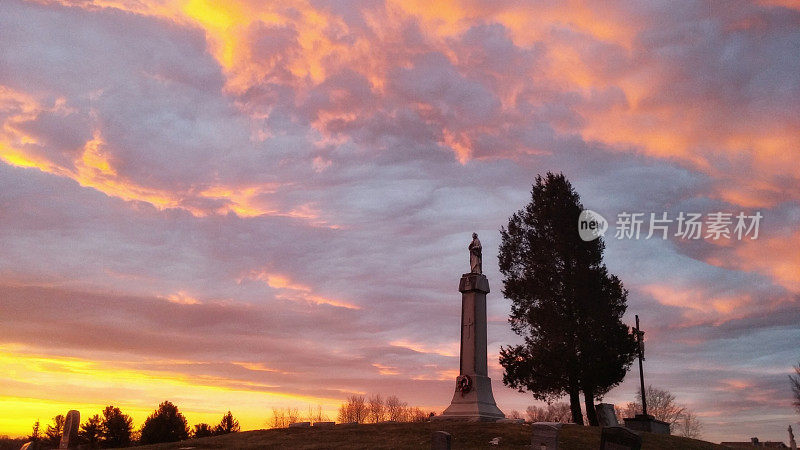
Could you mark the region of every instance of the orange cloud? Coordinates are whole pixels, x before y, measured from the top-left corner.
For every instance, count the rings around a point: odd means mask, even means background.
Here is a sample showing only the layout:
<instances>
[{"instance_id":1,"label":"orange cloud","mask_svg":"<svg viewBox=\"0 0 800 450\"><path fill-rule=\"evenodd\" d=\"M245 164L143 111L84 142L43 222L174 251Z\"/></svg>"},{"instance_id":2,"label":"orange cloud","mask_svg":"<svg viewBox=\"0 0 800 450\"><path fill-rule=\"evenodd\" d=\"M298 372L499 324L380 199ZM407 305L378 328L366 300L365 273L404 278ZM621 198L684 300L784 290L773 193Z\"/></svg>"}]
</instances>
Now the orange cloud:
<instances>
[{"instance_id":1,"label":"orange cloud","mask_svg":"<svg viewBox=\"0 0 800 450\"><path fill-rule=\"evenodd\" d=\"M432 354L449 357L458 357L459 353L459 342L453 342L449 344L441 346L433 346L422 343L414 342L404 339L389 341L390 345L414 351L420 353Z\"/></svg>"},{"instance_id":2,"label":"orange cloud","mask_svg":"<svg viewBox=\"0 0 800 450\"><path fill-rule=\"evenodd\" d=\"M735 319L746 317L754 303L750 295L746 294L721 295L706 289L696 288L683 288L675 286L660 284L648 284L640 287L641 290L656 299L660 304L677 307L683 309L683 317L690 321L683 326L708 322L712 322L716 326Z\"/></svg>"},{"instance_id":3,"label":"orange cloud","mask_svg":"<svg viewBox=\"0 0 800 450\"><path fill-rule=\"evenodd\" d=\"M335 299L328 298L320 295L314 294L311 287L301 284L293 282L287 275L262 271L257 271L248 275L248 278L256 279L265 283L270 287L278 291L276 297L284 300L305 302L318 305L325 304L337 307L356 310L361 309L358 305L352 304Z\"/></svg>"},{"instance_id":4,"label":"orange cloud","mask_svg":"<svg viewBox=\"0 0 800 450\"><path fill-rule=\"evenodd\" d=\"M729 254L711 258L710 262L718 266L749 272L754 271L769 276L777 283L793 293L800 294L800 252L796 251L800 244L800 231L792 234L769 237L760 236L758 240L743 241Z\"/></svg>"},{"instance_id":5,"label":"orange cloud","mask_svg":"<svg viewBox=\"0 0 800 450\"><path fill-rule=\"evenodd\" d=\"M185 291L180 291L176 293L171 294L166 297L168 301L179 304L190 305L196 305L202 302L196 298L195 298L190 295Z\"/></svg>"},{"instance_id":6,"label":"orange cloud","mask_svg":"<svg viewBox=\"0 0 800 450\"><path fill-rule=\"evenodd\" d=\"M278 185L273 183L244 186L211 185L200 189L181 192L151 188L119 175L107 144L100 128L94 129L92 138L85 143L78 156L73 160L71 165L65 165L49 159L35 152L35 147L39 145L35 137L22 132L19 124L36 119L40 114L47 113L63 114L69 111L63 99L56 100L52 106L44 105L29 95L0 86L0 111L10 112L0 132L0 160L10 165L27 168L34 168L47 173L73 179L82 186L92 188L109 196L128 201L146 202L159 209L180 208L200 217L216 214L224 215L231 212L245 218L264 216L289 217L305 221L312 226L339 228L320 217L320 212L311 204L301 204L286 210L271 205L269 200L276 192ZM212 209L195 206L194 198L220 201L220 206Z\"/></svg>"}]
</instances>

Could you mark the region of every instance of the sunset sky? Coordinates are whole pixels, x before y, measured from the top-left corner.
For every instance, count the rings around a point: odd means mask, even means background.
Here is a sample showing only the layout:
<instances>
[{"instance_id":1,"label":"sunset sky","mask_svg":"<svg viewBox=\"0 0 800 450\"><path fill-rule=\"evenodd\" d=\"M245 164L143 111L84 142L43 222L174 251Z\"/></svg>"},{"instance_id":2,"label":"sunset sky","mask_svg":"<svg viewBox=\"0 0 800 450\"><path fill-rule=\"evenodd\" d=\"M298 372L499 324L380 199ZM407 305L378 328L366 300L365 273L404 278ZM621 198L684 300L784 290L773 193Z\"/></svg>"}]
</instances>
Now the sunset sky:
<instances>
[{"instance_id":1,"label":"sunset sky","mask_svg":"<svg viewBox=\"0 0 800 450\"><path fill-rule=\"evenodd\" d=\"M758 239L618 239L606 233L606 264L629 288L627 323L638 313L647 334L646 382L670 391L702 419L705 440L788 440L786 426L797 423L787 376L800 358L800 3L793 0L732 1L465 1L47 0L2 0L0 12L0 434L27 435L33 423L78 408L84 419L112 403L134 417L136 428L163 399L176 403L192 423L218 420L229 408L246 429L264 428L273 408L321 405L330 416L349 393L383 393L440 412L451 399L458 368L460 275L469 270L467 248L473 231L480 233L489 283L489 366L498 406L506 413L540 403L503 385L498 348L520 342L506 322L511 303L502 297L497 260L500 227L528 201L535 174L563 171L588 207L614 222L619 212L762 214ZM620 404L633 400L639 376L634 370L604 401Z\"/></svg>"}]
</instances>

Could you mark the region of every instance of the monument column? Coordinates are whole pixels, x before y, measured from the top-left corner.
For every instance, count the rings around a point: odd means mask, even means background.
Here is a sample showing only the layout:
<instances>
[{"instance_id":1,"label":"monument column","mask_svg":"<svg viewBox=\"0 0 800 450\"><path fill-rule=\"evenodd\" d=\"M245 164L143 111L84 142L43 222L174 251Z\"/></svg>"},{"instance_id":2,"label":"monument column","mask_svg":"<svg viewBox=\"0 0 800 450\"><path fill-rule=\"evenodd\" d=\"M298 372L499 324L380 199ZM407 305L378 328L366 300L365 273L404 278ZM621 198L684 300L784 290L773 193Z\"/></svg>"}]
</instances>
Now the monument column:
<instances>
[{"instance_id":1,"label":"monument column","mask_svg":"<svg viewBox=\"0 0 800 450\"><path fill-rule=\"evenodd\" d=\"M490 291L487 277L481 273L481 265L480 243L473 233L473 241L470 245L471 259L471 272L462 275L459 285L462 299L461 326L460 369L456 382L454 395L450 405L440 417L444 419L452 419L486 421L494 421L506 417L495 404L487 368L487 331L486 296Z\"/></svg>"}]
</instances>

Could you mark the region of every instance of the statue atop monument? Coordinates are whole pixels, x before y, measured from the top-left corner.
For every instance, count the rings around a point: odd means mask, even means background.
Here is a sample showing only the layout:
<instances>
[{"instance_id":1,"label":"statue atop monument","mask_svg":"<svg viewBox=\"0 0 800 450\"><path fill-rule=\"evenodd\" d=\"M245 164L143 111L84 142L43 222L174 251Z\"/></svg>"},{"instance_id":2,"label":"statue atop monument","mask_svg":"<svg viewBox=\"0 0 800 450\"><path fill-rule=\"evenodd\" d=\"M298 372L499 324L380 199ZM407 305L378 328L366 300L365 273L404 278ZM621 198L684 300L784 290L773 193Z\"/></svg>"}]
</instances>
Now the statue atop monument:
<instances>
[{"instance_id":1,"label":"statue atop monument","mask_svg":"<svg viewBox=\"0 0 800 450\"><path fill-rule=\"evenodd\" d=\"M473 239L468 248L470 253L470 273L464 273L461 277L458 290L461 294L461 329L460 336L461 344L459 360L459 374L455 381L455 388L450 406L436 420L496 421L506 417L496 405L492 391L491 380L488 375L487 350L487 326L486 297L490 291L488 279L482 272L481 244L476 233L473 233Z\"/></svg>"},{"instance_id":2,"label":"statue atop monument","mask_svg":"<svg viewBox=\"0 0 800 450\"><path fill-rule=\"evenodd\" d=\"M468 247L470 254L470 272L477 274L482 274L482 247L478 237L477 232L472 234L473 239Z\"/></svg>"}]
</instances>

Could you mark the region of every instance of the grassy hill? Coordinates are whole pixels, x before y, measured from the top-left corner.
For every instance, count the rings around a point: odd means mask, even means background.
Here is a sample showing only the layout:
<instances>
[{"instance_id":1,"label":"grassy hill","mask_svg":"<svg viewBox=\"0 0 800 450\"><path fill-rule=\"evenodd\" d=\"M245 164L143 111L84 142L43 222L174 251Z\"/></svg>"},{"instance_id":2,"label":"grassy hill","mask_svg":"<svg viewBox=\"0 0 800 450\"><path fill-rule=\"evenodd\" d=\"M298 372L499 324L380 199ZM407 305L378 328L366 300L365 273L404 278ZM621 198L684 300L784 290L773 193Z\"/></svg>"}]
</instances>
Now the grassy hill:
<instances>
[{"instance_id":1,"label":"grassy hill","mask_svg":"<svg viewBox=\"0 0 800 450\"><path fill-rule=\"evenodd\" d=\"M430 448L431 432L439 430L451 433L453 449L474 448L487 448L489 441L495 437L501 437L500 446L491 448L523 448L530 445L531 436L530 425L485 423L435 422L431 423L398 423L355 425L337 425L330 429L298 428L249 431L214 437L136 448L147 449L261 449L272 448L317 449L343 448L360 449L391 449L406 448L411 449ZM562 428L558 449L569 450L583 450L600 449L600 428L567 425ZM724 447L707 442L673 436L668 436L645 433L643 437L643 450L677 449L688 450L723 449Z\"/></svg>"}]
</instances>

